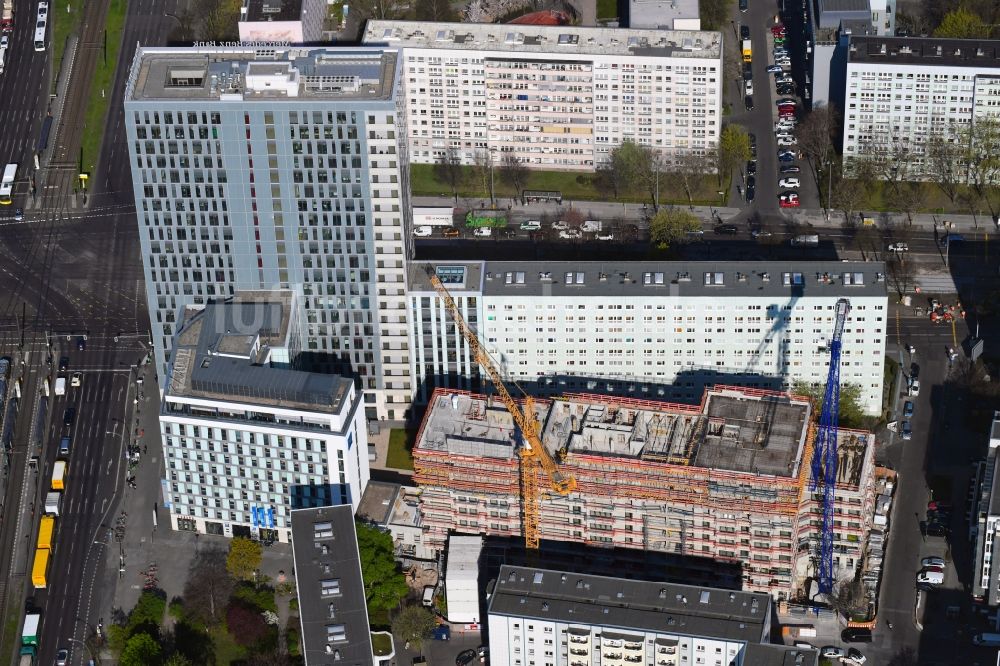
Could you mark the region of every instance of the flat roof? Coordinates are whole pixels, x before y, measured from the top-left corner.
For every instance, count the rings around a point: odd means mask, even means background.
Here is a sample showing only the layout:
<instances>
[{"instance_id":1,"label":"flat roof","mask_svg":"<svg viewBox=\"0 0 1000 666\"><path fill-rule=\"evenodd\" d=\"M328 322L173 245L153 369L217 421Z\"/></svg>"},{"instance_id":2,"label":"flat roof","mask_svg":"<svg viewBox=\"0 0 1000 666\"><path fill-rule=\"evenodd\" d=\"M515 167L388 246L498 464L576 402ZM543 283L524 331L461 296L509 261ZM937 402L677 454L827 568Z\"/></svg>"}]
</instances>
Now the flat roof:
<instances>
[{"instance_id":1,"label":"flat roof","mask_svg":"<svg viewBox=\"0 0 1000 666\"><path fill-rule=\"evenodd\" d=\"M867 63L934 66L965 67L987 70L1000 68L1000 40L969 40L945 38L899 37L888 37L864 35L851 35L848 63Z\"/></svg>"},{"instance_id":2,"label":"flat roof","mask_svg":"<svg viewBox=\"0 0 1000 666\"><path fill-rule=\"evenodd\" d=\"M655 262L649 261L585 262L555 261L437 261L411 263L409 273L410 291L434 291L427 274L429 265L441 276L441 267L466 268L462 277L456 269L446 273L455 277L446 287L459 291L476 289L479 281L483 296L604 296L608 297L661 295L665 297L773 297L787 300L793 297L887 297L886 271L884 262L792 261L728 261L722 262L696 261Z\"/></svg>"},{"instance_id":3,"label":"flat roof","mask_svg":"<svg viewBox=\"0 0 1000 666\"><path fill-rule=\"evenodd\" d=\"M241 21L249 22L297 21L301 19L302 0L244 0L245 17L241 17Z\"/></svg>"},{"instance_id":4,"label":"flat roof","mask_svg":"<svg viewBox=\"0 0 1000 666\"><path fill-rule=\"evenodd\" d=\"M561 26L449 23L431 23L415 21L376 21L367 22L362 43L404 47L534 53L594 55L630 55L651 57L700 58L721 58L721 33L712 31L687 31Z\"/></svg>"},{"instance_id":5,"label":"flat roof","mask_svg":"<svg viewBox=\"0 0 1000 666\"><path fill-rule=\"evenodd\" d=\"M293 556L305 662L311 665L373 666L374 662L354 518L351 505L292 510L291 517Z\"/></svg>"},{"instance_id":6,"label":"flat roof","mask_svg":"<svg viewBox=\"0 0 1000 666\"><path fill-rule=\"evenodd\" d=\"M358 519L367 520L379 525L386 525L392 513L393 504L400 488L399 484L371 480L366 486L356 513Z\"/></svg>"},{"instance_id":7,"label":"flat roof","mask_svg":"<svg viewBox=\"0 0 1000 666\"><path fill-rule=\"evenodd\" d=\"M745 651L742 666L817 666L819 662L819 651L814 649L803 649L794 647L764 643L758 644L748 644Z\"/></svg>"},{"instance_id":8,"label":"flat roof","mask_svg":"<svg viewBox=\"0 0 1000 666\"><path fill-rule=\"evenodd\" d=\"M638 581L629 579L563 572L530 567L503 565L500 570L489 604L489 614L616 628L623 631L636 630L688 636L712 637L749 643L757 643L770 637L764 635L770 621L771 597L767 594L661 582Z\"/></svg>"},{"instance_id":9,"label":"flat roof","mask_svg":"<svg viewBox=\"0 0 1000 666\"><path fill-rule=\"evenodd\" d=\"M846 12L862 12L866 14L870 12L869 0L817 0L819 13L830 12L835 12L839 13Z\"/></svg>"},{"instance_id":10,"label":"flat roof","mask_svg":"<svg viewBox=\"0 0 1000 666\"><path fill-rule=\"evenodd\" d=\"M352 379L338 375L313 373L267 365L268 346L285 346L290 318L294 316L292 292L282 291L239 292L233 299L209 302L203 309L192 312L176 335L171 357L168 396L195 397L242 404L295 408L324 413L340 413L351 395Z\"/></svg>"},{"instance_id":11,"label":"flat roof","mask_svg":"<svg viewBox=\"0 0 1000 666\"><path fill-rule=\"evenodd\" d=\"M673 21L677 19L699 19L699 0L629 0L629 22L631 28L664 28L669 29L673 27Z\"/></svg>"},{"instance_id":12,"label":"flat roof","mask_svg":"<svg viewBox=\"0 0 1000 666\"><path fill-rule=\"evenodd\" d=\"M165 100L219 100L287 99L312 100L391 100L394 94L398 53L393 49L349 47L345 48L286 46L277 47L174 47L138 48L132 64L125 100L138 101Z\"/></svg>"},{"instance_id":13,"label":"flat roof","mask_svg":"<svg viewBox=\"0 0 1000 666\"><path fill-rule=\"evenodd\" d=\"M728 387L707 390L701 406L576 394L553 400L534 400L536 415L542 426L542 442L553 457L560 450L589 455L633 458L646 461L792 478L797 477L812 405L807 400L781 393ZM483 396L438 390L430 401L416 447L423 450L447 452L454 455L506 460L515 456L520 440L511 416L500 401Z\"/></svg>"}]
</instances>

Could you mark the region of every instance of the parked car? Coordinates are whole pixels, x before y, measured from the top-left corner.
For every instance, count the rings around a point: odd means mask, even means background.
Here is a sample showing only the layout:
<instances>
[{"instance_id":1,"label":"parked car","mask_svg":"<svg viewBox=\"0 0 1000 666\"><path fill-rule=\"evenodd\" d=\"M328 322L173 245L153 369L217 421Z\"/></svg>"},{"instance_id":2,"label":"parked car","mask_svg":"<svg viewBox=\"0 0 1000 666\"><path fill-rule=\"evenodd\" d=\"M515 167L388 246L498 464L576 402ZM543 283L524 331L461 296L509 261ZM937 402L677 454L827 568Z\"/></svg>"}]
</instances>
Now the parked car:
<instances>
[{"instance_id":1,"label":"parked car","mask_svg":"<svg viewBox=\"0 0 1000 666\"><path fill-rule=\"evenodd\" d=\"M796 177L790 177L788 178L784 178L779 181L778 186L781 188L789 189L790 188L796 188L800 187L800 179Z\"/></svg>"},{"instance_id":2,"label":"parked car","mask_svg":"<svg viewBox=\"0 0 1000 666\"><path fill-rule=\"evenodd\" d=\"M475 660L477 656L476 651L472 649L466 649L459 653L456 658L456 666L467 666Z\"/></svg>"},{"instance_id":3,"label":"parked car","mask_svg":"<svg viewBox=\"0 0 1000 666\"><path fill-rule=\"evenodd\" d=\"M474 237L490 237L492 234L492 229L489 227L481 227L475 229L473 233Z\"/></svg>"},{"instance_id":4,"label":"parked car","mask_svg":"<svg viewBox=\"0 0 1000 666\"><path fill-rule=\"evenodd\" d=\"M928 510L932 510L949 511L954 507L950 502L938 501L930 501L927 505Z\"/></svg>"},{"instance_id":5,"label":"parked car","mask_svg":"<svg viewBox=\"0 0 1000 666\"><path fill-rule=\"evenodd\" d=\"M432 227L424 225L425 226L417 226L414 230L414 236L421 237L430 237L433 232Z\"/></svg>"},{"instance_id":6,"label":"parked car","mask_svg":"<svg viewBox=\"0 0 1000 666\"><path fill-rule=\"evenodd\" d=\"M450 625L440 625L433 630L432 636L434 640L445 641L450 640Z\"/></svg>"},{"instance_id":7,"label":"parked car","mask_svg":"<svg viewBox=\"0 0 1000 666\"><path fill-rule=\"evenodd\" d=\"M442 234L445 237L451 238L460 236L460 233L459 229L453 227L450 227L443 229Z\"/></svg>"},{"instance_id":8,"label":"parked car","mask_svg":"<svg viewBox=\"0 0 1000 666\"><path fill-rule=\"evenodd\" d=\"M930 566L936 566L943 567L945 566L945 562L943 558L935 556L929 556L931 557L926 557L921 560L921 565L925 567Z\"/></svg>"},{"instance_id":9,"label":"parked car","mask_svg":"<svg viewBox=\"0 0 1000 666\"><path fill-rule=\"evenodd\" d=\"M895 242L888 245L888 251L893 252L908 252L908 244L904 242Z\"/></svg>"},{"instance_id":10,"label":"parked car","mask_svg":"<svg viewBox=\"0 0 1000 666\"><path fill-rule=\"evenodd\" d=\"M776 65L771 65L766 68L766 72L769 73L781 73L784 71L783 70L780 66Z\"/></svg>"},{"instance_id":11,"label":"parked car","mask_svg":"<svg viewBox=\"0 0 1000 666\"><path fill-rule=\"evenodd\" d=\"M773 36L778 34L785 35L785 27L779 23L772 26L770 30Z\"/></svg>"},{"instance_id":12,"label":"parked car","mask_svg":"<svg viewBox=\"0 0 1000 666\"><path fill-rule=\"evenodd\" d=\"M789 98L783 98L776 101L776 106L780 107L783 106L797 106L797 101L793 99Z\"/></svg>"},{"instance_id":13,"label":"parked car","mask_svg":"<svg viewBox=\"0 0 1000 666\"><path fill-rule=\"evenodd\" d=\"M757 171L757 164L755 160L749 160L747 164L746 170L748 175L755 175Z\"/></svg>"},{"instance_id":14,"label":"parked car","mask_svg":"<svg viewBox=\"0 0 1000 666\"><path fill-rule=\"evenodd\" d=\"M750 39L750 31L749 26L745 25L740 25L740 35L741 39Z\"/></svg>"},{"instance_id":15,"label":"parked car","mask_svg":"<svg viewBox=\"0 0 1000 666\"><path fill-rule=\"evenodd\" d=\"M756 183L756 179L755 176L749 176L747 179L747 187L751 188L755 188Z\"/></svg>"},{"instance_id":16,"label":"parked car","mask_svg":"<svg viewBox=\"0 0 1000 666\"><path fill-rule=\"evenodd\" d=\"M903 417L908 418L912 416L914 412L914 402L909 400L904 402Z\"/></svg>"},{"instance_id":17,"label":"parked car","mask_svg":"<svg viewBox=\"0 0 1000 666\"><path fill-rule=\"evenodd\" d=\"M733 235L738 234L738 227L734 224L719 224L714 229L714 233L724 235Z\"/></svg>"},{"instance_id":18,"label":"parked car","mask_svg":"<svg viewBox=\"0 0 1000 666\"><path fill-rule=\"evenodd\" d=\"M785 95L790 95L795 94L795 89L794 85L785 84L776 86L776 94Z\"/></svg>"},{"instance_id":19,"label":"parked car","mask_svg":"<svg viewBox=\"0 0 1000 666\"><path fill-rule=\"evenodd\" d=\"M524 222L520 224L519 228L524 231L537 231L541 229L541 222L536 220L530 220Z\"/></svg>"},{"instance_id":20,"label":"parked car","mask_svg":"<svg viewBox=\"0 0 1000 666\"><path fill-rule=\"evenodd\" d=\"M561 239L578 239L582 238L582 232L577 229L570 229L568 230L563 230L559 231L558 236Z\"/></svg>"},{"instance_id":21,"label":"parked car","mask_svg":"<svg viewBox=\"0 0 1000 666\"><path fill-rule=\"evenodd\" d=\"M747 203L752 203L755 198L755 187L751 185L747 187L745 192L745 196Z\"/></svg>"},{"instance_id":22,"label":"parked car","mask_svg":"<svg viewBox=\"0 0 1000 666\"><path fill-rule=\"evenodd\" d=\"M614 240L614 234L610 232L606 232L602 233L597 233L596 239L602 241L609 241Z\"/></svg>"},{"instance_id":23,"label":"parked car","mask_svg":"<svg viewBox=\"0 0 1000 666\"><path fill-rule=\"evenodd\" d=\"M552 224L552 229L559 231L564 230L568 230L570 225L564 221L560 220Z\"/></svg>"},{"instance_id":24,"label":"parked car","mask_svg":"<svg viewBox=\"0 0 1000 666\"><path fill-rule=\"evenodd\" d=\"M754 91L753 86L752 80L745 80L745 95L752 96Z\"/></svg>"},{"instance_id":25,"label":"parked car","mask_svg":"<svg viewBox=\"0 0 1000 666\"><path fill-rule=\"evenodd\" d=\"M754 108L753 97L748 95L744 98L745 107L747 111L752 111Z\"/></svg>"},{"instance_id":26,"label":"parked car","mask_svg":"<svg viewBox=\"0 0 1000 666\"><path fill-rule=\"evenodd\" d=\"M755 133L749 133L748 136L750 148L752 152L756 152L757 148L757 141Z\"/></svg>"},{"instance_id":27,"label":"parked car","mask_svg":"<svg viewBox=\"0 0 1000 666\"><path fill-rule=\"evenodd\" d=\"M863 653L855 648L849 648L847 652L846 658L858 666L865 664L867 660Z\"/></svg>"},{"instance_id":28,"label":"parked car","mask_svg":"<svg viewBox=\"0 0 1000 666\"><path fill-rule=\"evenodd\" d=\"M904 440L908 440L912 439L912 429L910 421L906 420L908 421L903 421L901 429L901 438Z\"/></svg>"},{"instance_id":29,"label":"parked car","mask_svg":"<svg viewBox=\"0 0 1000 666\"><path fill-rule=\"evenodd\" d=\"M771 237L772 233L768 231L760 229L754 229L751 233L752 238L757 239Z\"/></svg>"},{"instance_id":30,"label":"parked car","mask_svg":"<svg viewBox=\"0 0 1000 666\"><path fill-rule=\"evenodd\" d=\"M923 570L917 574L916 583L924 583L932 585L939 585L943 583L943 572Z\"/></svg>"},{"instance_id":31,"label":"parked car","mask_svg":"<svg viewBox=\"0 0 1000 666\"><path fill-rule=\"evenodd\" d=\"M69 357L64 356L60 358L58 368L60 372L66 371L68 369L69 361Z\"/></svg>"},{"instance_id":32,"label":"parked car","mask_svg":"<svg viewBox=\"0 0 1000 666\"><path fill-rule=\"evenodd\" d=\"M863 642L868 643L872 642L872 634L871 629L854 627L850 627L841 631L841 638L844 643L856 643Z\"/></svg>"},{"instance_id":33,"label":"parked car","mask_svg":"<svg viewBox=\"0 0 1000 666\"><path fill-rule=\"evenodd\" d=\"M793 173L800 173L801 170L799 166L795 165L786 165L781 167L780 168L780 173L784 174Z\"/></svg>"},{"instance_id":34,"label":"parked car","mask_svg":"<svg viewBox=\"0 0 1000 666\"><path fill-rule=\"evenodd\" d=\"M787 152L783 152L778 154L778 160L781 162L790 162L795 160L795 156L794 153Z\"/></svg>"},{"instance_id":35,"label":"parked car","mask_svg":"<svg viewBox=\"0 0 1000 666\"><path fill-rule=\"evenodd\" d=\"M915 397L919 396L920 386L920 381L911 377L908 388L908 396Z\"/></svg>"},{"instance_id":36,"label":"parked car","mask_svg":"<svg viewBox=\"0 0 1000 666\"><path fill-rule=\"evenodd\" d=\"M844 651L842 648L835 646L825 646L821 648L820 653L821 657L828 658L838 659L844 655Z\"/></svg>"},{"instance_id":37,"label":"parked car","mask_svg":"<svg viewBox=\"0 0 1000 666\"><path fill-rule=\"evenodd\" d=\"M795 145L796 141L793 137L785 135L786 136L779 136L777 139L777 145L786 147Z\"/></svg>"}]
</instances>

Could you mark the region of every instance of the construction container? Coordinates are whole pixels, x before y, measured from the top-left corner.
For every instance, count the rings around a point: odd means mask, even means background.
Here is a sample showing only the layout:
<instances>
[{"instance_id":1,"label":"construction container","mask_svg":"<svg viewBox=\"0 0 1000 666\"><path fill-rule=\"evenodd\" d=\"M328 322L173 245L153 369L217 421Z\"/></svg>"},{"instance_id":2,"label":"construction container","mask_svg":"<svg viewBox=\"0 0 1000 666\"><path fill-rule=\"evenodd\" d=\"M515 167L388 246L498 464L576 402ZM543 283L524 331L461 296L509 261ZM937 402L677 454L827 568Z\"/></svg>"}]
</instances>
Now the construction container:
<instances>
[{"instance_id":1,"label":"construction container","mask_svg":"<svg viewBox=\"0 0 1000 666\"><path fill-rule=\"evenodd\" d=\"M478 624L480 620L480 610L478 577L479 571L479 562L483 547L483 538L478 536L451 536L449 540L448 557L445 580L448 621L454 624Z\"/></svg>"}]
</instances>

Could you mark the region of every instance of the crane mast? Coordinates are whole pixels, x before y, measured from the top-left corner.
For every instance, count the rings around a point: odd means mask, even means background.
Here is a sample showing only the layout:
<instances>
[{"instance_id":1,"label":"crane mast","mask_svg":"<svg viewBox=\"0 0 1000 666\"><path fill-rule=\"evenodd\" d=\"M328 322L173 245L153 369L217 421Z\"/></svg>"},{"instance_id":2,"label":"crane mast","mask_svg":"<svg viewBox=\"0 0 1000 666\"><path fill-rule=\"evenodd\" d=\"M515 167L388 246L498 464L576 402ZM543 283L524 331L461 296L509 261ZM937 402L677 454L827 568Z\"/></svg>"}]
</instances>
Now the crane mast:
<instances>
[{"instance_id":1,"label":"crane mast","mask_svg":"<svg viewBox=\"0 0 1000 666\"><path fill-rule=\"evenodd\" d=\"M492 358L479 341L477 334L469 327L446 287L431 268L428 274L430 282L444 303L460 332L468 344L473 358L488 374L497 393L522 434L523 445L518 451L520 462L520 482L524 536L527 549L537 550L539 545L539 514L538 467L542 468L548 477L550 486L557 493L565 495L576 489L576 478L562 474L541 441L540 426L536 418L533 400L525 393L522 399L523 408L509 392L501 375Z\"/></svg>"},{"instance_id":2,"label":"crane mast","mask_svg":"<svg viewBox=\"0 0 1000 666\"><path fill-rule=\"evenodd\" d=\"M812 462L812 471L810 489L812 493L821 488L823 516L821 537L818 580L821 594L831 594L833 585L833 555L835 494L838 462L837 445L839 421L840 373L840 358L843 332L851 303L846 299L839 299L836 305L836 317L834 331L830 344L830 363Z\"/></svg>"}]
</instances>

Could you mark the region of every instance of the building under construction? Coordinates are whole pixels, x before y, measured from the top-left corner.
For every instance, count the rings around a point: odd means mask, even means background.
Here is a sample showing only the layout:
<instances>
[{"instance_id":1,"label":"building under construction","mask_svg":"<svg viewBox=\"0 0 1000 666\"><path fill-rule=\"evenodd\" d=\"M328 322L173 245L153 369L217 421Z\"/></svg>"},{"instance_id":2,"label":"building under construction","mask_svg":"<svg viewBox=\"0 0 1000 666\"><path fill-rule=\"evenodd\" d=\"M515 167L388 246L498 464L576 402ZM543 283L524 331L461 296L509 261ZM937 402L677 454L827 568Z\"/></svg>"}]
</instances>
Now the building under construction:
<instances>
[{"instance_id":1,"label":"building under construction","mask_svg":"<svg viewBox=\"0 0 1000 666\"><path fill-rule=\"evenodd\" d=\"M649 550L740 563L745 589L770 592L778 598L802 597L814 567L822 526L821 496L809 492L809 466L815 429L811 403L806 398L748 388L716 387L706 391L699 406L582 394L533 403L545 446L563 474L576 478L576 490L566 495L542 492L538 525L543 549L546 541ZM517 537L522 531L518 449L522 444L511 415L498 399L443 389L434 393L414 447L415 482L423 488L421 503L426 546L443 549L449 532ZM841 430L836 516L835 569L840 579L852 575L860 560L870 525L874 494L873 440L869 433Z\"/></svg>"}]
</instances>

